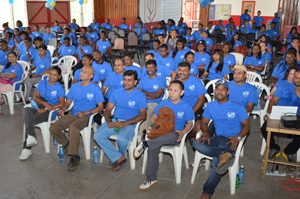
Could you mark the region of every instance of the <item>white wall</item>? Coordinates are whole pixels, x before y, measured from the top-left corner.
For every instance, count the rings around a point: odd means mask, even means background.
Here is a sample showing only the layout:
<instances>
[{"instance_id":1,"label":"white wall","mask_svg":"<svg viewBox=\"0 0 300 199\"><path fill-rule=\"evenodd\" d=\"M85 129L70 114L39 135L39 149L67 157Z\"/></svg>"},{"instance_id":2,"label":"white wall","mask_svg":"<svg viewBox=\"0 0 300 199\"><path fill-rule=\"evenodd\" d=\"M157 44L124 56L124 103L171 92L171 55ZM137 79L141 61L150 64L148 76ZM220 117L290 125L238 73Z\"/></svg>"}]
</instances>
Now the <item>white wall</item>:
<instances>
[{"instance_id":1,"label":"white wall","mask_svg":"<svg viewBox=\"0 0 300 199\"><path fill-rule=\"evenodd\" d=\"M262 14L262 16L274 16L274 13L277 11L278 5L279 0L256 0L255 6L255 10L254 15L256 15L257 11L260 10L261 10ZM231 15L240 15L241 13L242 4L242 0L216 0L211 4L231 4Z\"/></svg>"}]
</instances>

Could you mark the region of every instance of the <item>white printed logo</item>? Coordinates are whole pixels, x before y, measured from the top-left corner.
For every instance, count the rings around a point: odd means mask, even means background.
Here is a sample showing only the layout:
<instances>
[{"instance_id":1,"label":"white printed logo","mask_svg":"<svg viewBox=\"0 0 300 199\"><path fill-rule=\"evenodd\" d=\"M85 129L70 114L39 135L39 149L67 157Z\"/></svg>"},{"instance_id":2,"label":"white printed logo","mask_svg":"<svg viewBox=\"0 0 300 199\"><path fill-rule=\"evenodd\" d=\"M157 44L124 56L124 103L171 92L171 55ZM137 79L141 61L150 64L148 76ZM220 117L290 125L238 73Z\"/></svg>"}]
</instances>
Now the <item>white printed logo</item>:
<instances>
[{"instance_id":1,"label":"white printed logo","mask_svg":"<svg viewBox=\"0 0 300 199\"><path fill-rule=\"evenodd\" d=\"M134 107L135 105L135 101L128 101L128 106L130 107Z\"/></svg>"},{"instance_id":2,"label":"white printed logo","mask_svg":"<svg viewBox=\"0 0 300 199\"><path fill-rule=\"evenodd\" d=\"M190 85L189 88L192 92L193 91L195 90L195 86L194 85Z\"/></svg>"},{"instance_id":3,"label":"white printed logo","mask_svg":"<svg viewBox=\"0 0 300 199\"><path fill-rule=\"evenodd\" d=\"M89 100L93 99L94 95L91 93L87 93L87 99Z\"/></svg>"},{"instance_id":4,"label":"white printed logo","mask_svg":"<svg viewBox=\"0 0 300 199\"><path fill-rule=\"evenodd\" d=\"M228 111L227 116L229 119L234 119L235 117L235 113L233 112L229 112Z\"/></svg>"},{"instance_id":5,"label":"white printed logo","mask_svg":"<svg viewBox=\"0 0 300 199\"><path fill-rule=\"evenodd\" d=\"M231 64L231 61L228 61L228 64Z\"/></svg>"},{"instance_id":6,"label":"white printed logo","mask_svg":"<svg viewBox=\"0 0 300 199\"><path fill-rule=\"evenodd\" d=\"M166 63L166 66L169 67L170 67L170 63Z\"/></svg>"},{"instance_id":7,"label":"white printed logo","mask_svg":"<svg viewBox=\"0 0 300 199\"><path fill-rule=\"evenodd\" d=\"M159 72L156 73L157 76L161 76L161 73Z\"/></svg>"},{"instance_id":8,"label":"white printed logo","mask_svg":"<svg viewBox=\"0 0 300 199\"><path fill-rule=\"evenodd\" d=\"M177 117L181 119L182 117L183 119L184 113L184 112L177 112Z\"/></svg>"},{"instance_id":9,"label":"white printed logo","mask_svg":"<svg viewBox=\"0 0 300 199\"><path fill-rule=\"evenodd\" d=\"M41 64L41 68L44 68L46 66L42 65Z\"/></svg>"},{"instance_id":10,"label":"white printed logo","mask_svg":"<svg viewBox=\"0 0 300 199\"><path fill-rule=\"evenodd\" d=\"M105 49L106 49L106 46L101 46Z\"/></svg>"},{"instance_id":11,"label":"white printed logo","mask_svg":"<svg viewBox=\"0 0 300 199\"><path fill-rule=\"evenodd\" d=\"M105 73L105 69L100 69L100 73L103 73L101 74Z\"/></svg>"},{"instance_id":12,"label":"white printed logo","mask_svg":"<svg viewBox=\"0 0 300 199\"><path fill-rule=\"evenodd\" d=\"M183 59L184 57L184 55L181 55L180 58Z\"/></svg>"},{"instance_id":13,"label":"white printed logo","mask_svg":"<svg viewBox=\"0 0 300 199\"><path fill-rule=\"evenodd\" d=\"M69 54L71 51L71 49L68 49Z\"/></svg>"},{"instance_id":14,"label":"white printed logo","mask_svg":"<svg viewBox=\"0 0 300 199\"><path fill-rule=\"evenodd\" d=\"M205 61L206 59L207 58L202 58L202 61Z\"/></svg>"},{"instance_id":15,"label":"white printed logo","mask_svg":"<svg viewBox=\"0 0 300 199\"><path fill-rule=\"evenodd\" d=\"M83 51L87 54L88 52L88 50Z\"/></svg>"},{"instance_id":16,"label":"white printed logo","mask_svg":"<svg viewBox=\"0 0 300 199\"><path fill-rule=\"evenodd\" d=\"M153 84L153 89L156 90L158 90L158 85L156 83L154 86Z\"/></svg>"},{"instance_id":17,"label":"white printed logo","mask_svg":"<svg viewBox=\"0 0 300 199\"><path fill-rule=\"evenodd\" d=\"M54 91L51 91L51 96L54 97L57 95L57 91L56 90L52 90Z\"/></svg>"},{"instance_id":18,"label":"white printed logo","mask_svg":"<svg viewBox=\"0 0 300 199\"><path fill-rule=\"evenodd\" d=\"M248 97L249 95L249 91L244 91L243 93L243 97Z\"/></svg>"},{"instance_id":19,"label":"white printed logo","mask_svg":"<svg viewBox=\"0 0 300 199\"><path fill-rule=\"evenodd\" d=\"M191 68L190 72L193 73L194 72L194 68Z\"/></svg>"}]
</instances>

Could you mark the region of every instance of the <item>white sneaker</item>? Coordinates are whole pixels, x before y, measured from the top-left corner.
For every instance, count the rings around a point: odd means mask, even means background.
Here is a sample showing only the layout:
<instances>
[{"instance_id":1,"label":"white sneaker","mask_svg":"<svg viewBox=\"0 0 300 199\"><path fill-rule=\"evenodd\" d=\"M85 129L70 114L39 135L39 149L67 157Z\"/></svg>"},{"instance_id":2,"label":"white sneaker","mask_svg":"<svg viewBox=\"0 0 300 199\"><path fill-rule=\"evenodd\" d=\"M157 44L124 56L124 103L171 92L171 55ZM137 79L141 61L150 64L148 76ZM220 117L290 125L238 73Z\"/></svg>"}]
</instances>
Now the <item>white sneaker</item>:
<instances>
[{"instance_id":1,"label":"white sneaker","mask_svg":"<svg viewBox=\"0 0 300 199\"><path fill-rule=\"evenodd\" d=\"M21 155L20 154L19 160L27 160L32 154L32 150L30 149L23 149Z\"/></svg>"},{"instance_id":2,"label":"white sneaker","mask_svg":"<svg viewBox=\"0 0 300 199\"><path fill-rule=\"evenodd\" d=\"M27 147L31 147L37 144L38 144L38 143L35 137L34 137L30 135L29 134L26 140L26 145Z\"/></svg>"},{"instance_id":3,"label":"white sneaker","mask_svg":"<svg viewBox=\"0 0 300 199\"><path fill-rule=\"evenodd\" d=\"M147 181L147 180L143 182L139 187L140 190L147 190L148 189L153 185L157 183L157 180L151 181Z\"/></svg>"},{"instance_id":4,"label":"white sneaker","mask_svg":"<svg viewBox=\"0 0 300 199\"><path fill-rule=\"evenodd\" d=\"M144 148L143 142L140 142L136 148L135 148L134 152L134 156L136 159L140 157L143 152L145 151L145 146Z\"/></svg>"}]
</instances>

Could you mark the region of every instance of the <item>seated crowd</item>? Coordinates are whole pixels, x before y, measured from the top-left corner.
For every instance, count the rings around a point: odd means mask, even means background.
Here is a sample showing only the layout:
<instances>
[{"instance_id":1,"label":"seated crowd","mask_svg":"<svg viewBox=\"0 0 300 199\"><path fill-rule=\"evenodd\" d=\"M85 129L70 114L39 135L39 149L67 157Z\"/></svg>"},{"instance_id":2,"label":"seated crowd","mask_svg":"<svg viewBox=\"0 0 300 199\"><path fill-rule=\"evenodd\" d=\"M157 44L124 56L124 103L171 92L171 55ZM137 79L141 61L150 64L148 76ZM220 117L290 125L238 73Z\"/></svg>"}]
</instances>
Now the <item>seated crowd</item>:
<instances>
[{"instance_id":1,"label":"seated crowd","mask_svg":"<svg viewBox=\"0 0 300 199\"><path fill-rule=\"evenodd\" d=\"M32 147L37 144L34 125L48 121L49 112L54 111L52 115L53 122L49 129L51 134L62 146L69 157L68 170L76 170L80 163L79 149L80 141L80 131L88 125L89 117L96 114L95 120L100 126L94 133L94 141L103 151L110 161L113 171L118 171L126 162L126 151L134 136L136 124L142 121L138 134L139 139L134 153L137 159L145 150L148 150L145 182L140 185L141 190L147 189L157 182L157 176L159 153L162 146L178 144L186 133L194 149L205 155L213 157L212 171L203 188L202 199L211 197L220 180L234 160L234 155L240 140L248 135L250 129L249 122L249 114L260 106L261 95L258 90L247 78L247 73L252 72L264 79L264 83L272 90L271 95L267 97L270 101L265 118L266 120L274 105L289 106L298 106L298 116L300 116L300 38L295 27L287 36L287 48L278 64L274 64L274 55L282 48L278 27L279 21L276 13L271 25L271 29L267 30L259 11L253 21L245 9L239 28L231 18L227 25L220 21L214 26L210 21L206 29L201 22L193 33L181 17L176 26L174 19L169 19L166 25L162 19L151 31L138 17L133 27L129 26L124 17L119 27L113 27L108 19L100 25L95 19L88 27L78 27L75 19L63 29L56 20L53 27L46 26L42 32L37 24L32 27L23 27L21 21L17 21L17 28L11 30L7 23L3 24L3 38L0 42L0 63L2 67L0 81L0 110L5 101L3 97L5 93L23 85L25 89L24 101L28 104L24 109L25 136L20 160L27 160L32 154ZM133 31L138 38L140 47L147 50L141 63L134 63L134 54L129 49L120 57L113 55L113 41L107 36L115 29L124 30L125 35ZM147 135L160 117L160 110L166 106L174 115L173 131L149 140ZM72 68L67 89L62 83L63 70L59 66L53 66L58 59L65 56L74 56L78 63ZM284 149L284 153L288 156L296 153L300 146L300 136L294 136L292 141ZM272 136L270 148L276 152L281 149ZM110 142L109 137L117 133L118 149ZM19 61L29 62L30 67L26 72ZM144 44L144 34L149 34L149 47ZM266 121L262 125L262 135L266 139ZM243 54L242 62L236 58L236 54ZM196 140L196 133L202 130L202 136ZM54 52L50 52L50 45L56 46ZM213 121L214 131L210 127L210 121ZM140 51L136 56L143 56ZM64 132L68 128L68 135ZM33 106L34 101L38 106Z\"/></svg>"}]
</instances>

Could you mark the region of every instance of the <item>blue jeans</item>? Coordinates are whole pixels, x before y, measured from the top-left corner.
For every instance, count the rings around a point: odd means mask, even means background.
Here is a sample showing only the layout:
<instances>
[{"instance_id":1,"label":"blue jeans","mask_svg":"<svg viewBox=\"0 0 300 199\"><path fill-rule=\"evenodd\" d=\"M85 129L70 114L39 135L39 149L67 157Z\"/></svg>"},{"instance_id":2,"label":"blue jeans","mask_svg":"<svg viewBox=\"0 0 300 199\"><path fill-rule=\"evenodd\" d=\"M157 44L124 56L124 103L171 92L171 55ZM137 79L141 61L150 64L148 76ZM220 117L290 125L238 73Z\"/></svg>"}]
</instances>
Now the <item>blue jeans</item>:
<instances>
[{"instance_id":1,"label":"blue jeans","mask_svg":"<svg viewBox=\"0 0 300 199\"><path fill-rule=\"evenodd\" d=\"M126 127L119 129L119 132L115 132L113 128L109 128L105 122L95 133L94 135L94 139L104 152L106 156L110 159L111 163L116 161L122 156L126 153L129 144L132 140L134 136L135 132L135 128L136 124L126 126ZM110 136L116 134L117 134L117 142L119 149L118 151L109 139Z\"/></svg>"},{"instance_id":2,"label":"blue jeans","mask_svg":"<svg viewBox=\"0 0 300 199\"><path fill-rule=\"evenodd\" d=\"M203 192L209 195L210 197L214 192L216 187L221 179L222 175L217 174L215 170L218 164L219 160L219 155L225 152L228 152L234 155L235 151L231 150L230 147L227 143L230 139L226 137L222 136L215 136L210 139L210 143L209 145L206 143L202 143L196 140L193 141L193 147L199 152L203 154L208 156L213 157L213 159L211 165L212 167L210 175L205 183L203 190Z\"/></svg>"}]
</instances>

